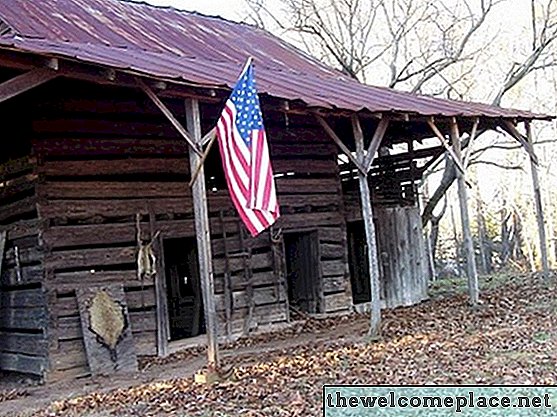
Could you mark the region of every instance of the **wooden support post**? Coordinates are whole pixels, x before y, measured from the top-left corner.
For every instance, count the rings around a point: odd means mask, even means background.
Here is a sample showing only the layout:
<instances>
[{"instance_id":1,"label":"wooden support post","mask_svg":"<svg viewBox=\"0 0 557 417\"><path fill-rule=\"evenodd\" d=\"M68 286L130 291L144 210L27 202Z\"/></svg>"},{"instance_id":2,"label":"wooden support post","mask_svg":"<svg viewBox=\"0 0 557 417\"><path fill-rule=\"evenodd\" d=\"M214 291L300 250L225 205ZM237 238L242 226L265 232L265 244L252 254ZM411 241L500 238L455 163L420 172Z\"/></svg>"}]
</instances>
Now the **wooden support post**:
<instances>
[{"instance_id":1,"label":"wooden support post","mask_svg":"<svg viewBox=\"0 0 557 417\"><path fill-rule=\"evenodd\" d=\"M471 305L476 306L479 302L479 287L472 236L470 228L470 221L468 207L467 185L466 184L465 173L457 170L457 174L458 192L460 208L462 228L467 267L468 287ZM454 156L458 158L458 162L462 165L462 154L460 136L456 119L454 117L451 122L451 136L453 144Z\"/></svg>"},{"instance_id":2,"label":"wooden support post","mask_svg":"<svg viewBox=\"0 0 557 417\"><path fill-rule=\"evenodd\" d=\"M199 169L198 180L194 182L192 188L196 235L198 250L199 268L204 306L205 319L208 344L208 367L213 370L218 370L219 366L217 321L214 292L214 282L208 212L204 168ZM196 99L187 99L185 103L187 127L197 147L202 139L199 104ZM201 156L195 152L189 152L190 168L192 173L200 163Z\"/></svg>"},{"instance_id":3,"label":"wooden support post","mask_svg":"<svg viewBox=\"0 0 557 417\"><path fill-rule=\"evenodd\" d=\"M377 249L375 227L373 220L373 214L371 202L371 196L368 182L367 173L358 172L362 212L366 235L366 239L369 267L371 295L371 303L370 336L375 337L380 336L381 314L380 286L379 275L379 268L377 256ZM352 115L352 122L353 132L356 145L356 154L359 161L362 166L365 162L363 132L357 115ZM381 143L382 136L376 139ZM374 158L372 158L369 163L370 167Z\"/></svg>"},{"instance_id":4,"label":"wooden support post","mask_svg":"<svg viewBox=\"0 0 557 417\"><path fill-rule=\"evenodd\" d=\"M60 75L58 72L48 68L37 68L17 76L0 84L0 103L5 101L22 93L40 85L57 77Z\"/></svg>"},{"instance_id":5,"label":"wooden support post","mask_svg":"<svg viewBox=\"0 0 557 417\"><path fill-rule=\"evenodd\" d=\"M540 187L538 172L538 166L534 159L533 135L530 122L526 120L525 125L527 135L526 135L530 151L531 172L533 185L536 214L540 244L540 248L543 272L545 280L548 280L550 276L547 248L547 243L543 210Z\"/></svg>"}]
</instances>

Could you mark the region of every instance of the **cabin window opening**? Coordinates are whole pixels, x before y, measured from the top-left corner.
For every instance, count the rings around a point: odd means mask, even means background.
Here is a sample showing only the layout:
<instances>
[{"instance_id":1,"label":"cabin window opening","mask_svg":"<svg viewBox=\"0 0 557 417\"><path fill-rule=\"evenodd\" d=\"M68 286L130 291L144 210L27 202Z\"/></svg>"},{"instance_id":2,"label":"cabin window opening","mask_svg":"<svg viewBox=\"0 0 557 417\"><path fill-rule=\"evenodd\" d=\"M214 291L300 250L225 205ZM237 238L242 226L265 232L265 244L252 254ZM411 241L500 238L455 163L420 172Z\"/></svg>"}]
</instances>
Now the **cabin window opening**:
<instances>
[{"instance_id":1,"label":"cabin window opening","mask_svg":"<svg viewBox=\"0 0 557 417\"><path fill-rule=\"evenodd\" d=\"M321 312L319 292L321 285L321 279L319 265L319 248L318 236L316 231L308 232L292 232L284 234L284 242L289 304L294 316L298 313L303 313L312 314Z\"/></svg>"},{"instance_id":2,"label":"cabin window opening","mask_svg":"<svg viewBox=\"0 0 557 417\"><path fill-rule=\"evenodd\" d=\"M206 332L197 254L197 245L195 237L164 240L164 262L165 268L169 332L170 341L178 340L197 336Z\"/></svg>"}]
</instances>

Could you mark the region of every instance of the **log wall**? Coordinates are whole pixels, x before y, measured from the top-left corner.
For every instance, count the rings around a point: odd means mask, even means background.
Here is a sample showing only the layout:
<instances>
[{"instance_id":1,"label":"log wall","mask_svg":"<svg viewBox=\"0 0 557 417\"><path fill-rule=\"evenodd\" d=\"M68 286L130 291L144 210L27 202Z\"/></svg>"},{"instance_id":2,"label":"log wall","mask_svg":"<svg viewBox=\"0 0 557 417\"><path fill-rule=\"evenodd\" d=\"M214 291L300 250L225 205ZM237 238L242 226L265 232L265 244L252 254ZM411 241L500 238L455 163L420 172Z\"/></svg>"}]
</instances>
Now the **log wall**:
<instances>
[{"instance_id":1,"label":"log wall","mask_svg":"<svg viewBox=\"0 0 557 417\"><path fill-rule=\"evenodd\" d=\"M93 284L123 282L136 351L140 355L157 355L157 295L155 278L139 280L136 273L136 215L140 212L142 238L148 241L159 230L163 239L195 236L186 145L169 124L143 97L138 95L87 97L92 91L75 89L83 95L82 99L63 97L48 102L37 99L32 146L37 165L36 203L44 253L45 286L48 303L48 347L51 380L89 375L79 318L76 290ZM268 132L282 215L272 231L266 231L257 238L248 237L232 205L227 191L217 184L221 169L211 157L207 162L208 194L219 331L222 337L249 332L263 325L289 320L289 310L280 231L318 230L320 258L319 273L321 279L319 311L325 313L345 311L352 307L347 261L345 224L335 147L326 136L313 128L277 129L270 128ZM176 115L184 112L172 102ZM206 128L215 122L208 120Z\"/></svg>"},{"instance_id":2,"label":"log wall","mask_svg":"<svg viewBox=\"0 0 557 417\"><path fill-rule=\"evenodd\" d=\"M48 349L47 334L48 321L43 283L43 252L41 243L39 223L37 219L35 187L37 183L36 160L28 156L9 160L0 164L0 231L6 232L6 239L0 246L5 250L0 254L1 264L0 287L0 369L42 376L47 368Z\"/></svg>"}]
</instances>

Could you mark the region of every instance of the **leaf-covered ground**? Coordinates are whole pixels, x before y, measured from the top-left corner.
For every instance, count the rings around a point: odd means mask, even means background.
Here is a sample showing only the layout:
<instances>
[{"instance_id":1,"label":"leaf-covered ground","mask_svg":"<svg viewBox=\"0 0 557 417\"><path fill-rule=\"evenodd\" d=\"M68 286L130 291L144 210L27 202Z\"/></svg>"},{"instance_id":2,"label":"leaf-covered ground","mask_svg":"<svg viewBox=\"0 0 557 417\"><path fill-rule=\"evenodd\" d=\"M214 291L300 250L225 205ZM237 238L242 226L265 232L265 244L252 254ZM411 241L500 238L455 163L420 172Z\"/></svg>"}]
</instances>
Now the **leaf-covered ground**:
<instances>
[{"instance_id":1,"label":"leaf-covered ground","mask_svg":"<svg viewBox=\"0 0 557 417\"><path fill-rule=\"evenodd\" d=\"M470 308L460 285L446 282L439 285L432 300L413 307L384 311L381 341L370 341L366 336L368 316L353 316L311 323L277 335L256 338L258 344L225 358L226 365L233 365L234 375L229 380L209 387L195 384L192 377L165 379L165 367L192 360L192 354L177 355L161 363L147 364L159 371L159 380L126 388L117 388L50 402L32 415L41 416L91 415L144 416L148 415L227 416L321 416L322 384L350 383L373 384L557 384L557 378L557 301L554 288L534 278L515 277L504 279L492 278L482 281L482 305L476 309ZM35 394L31 391L24 401L33 403Z\"/></svg>"}]
</instances>

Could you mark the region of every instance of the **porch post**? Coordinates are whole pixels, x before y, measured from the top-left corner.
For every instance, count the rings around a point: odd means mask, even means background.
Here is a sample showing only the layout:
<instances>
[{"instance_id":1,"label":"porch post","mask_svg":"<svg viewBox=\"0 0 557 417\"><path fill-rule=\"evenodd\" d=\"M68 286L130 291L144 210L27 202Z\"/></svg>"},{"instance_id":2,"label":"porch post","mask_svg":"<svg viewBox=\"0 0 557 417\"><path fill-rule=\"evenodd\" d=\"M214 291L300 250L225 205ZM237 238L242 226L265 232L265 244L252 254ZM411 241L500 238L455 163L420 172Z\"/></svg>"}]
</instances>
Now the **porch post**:
<instances>
[{"instance_id":1,"label":"porch post","mask_svg":"<svg viewBox=\"0 0 557 417\"><path fill-rule=\"evenodd\" d=\"M535 162L532 156L534 153L532 129L530 121L524 121L527 135L527 139L530 149L530 162L533 187L537 221L540 244L540 248L543 272L545 281L549 279L550 274L547 249L547 243L543 210L538 172L538 166Z\"/></svg>"},{"instance_id":2,"label":"porch post","mask_svg":"<svg viewBox=\"0 0 557 417\"><path fill-rule=\"evenodd\" d=\"M477 271L472 236L470 228L470 220L468 208L468 196L465 176L465 172L460 170L456 170L457 176L459 202L460 206L461 220L464 244L465 248L467 269L468 285L470 301L473 306L479 304L479 288ZM463 161L461 148L460 135L456 119L452 117L451 124L451 133L452 145L455 156L462 166Z\"/></svg>"},{"instance_id":3,"label":"porch post","mask_svg":"<svg viewBox=\"0 0 557 417\"><path fill-rule=\"evenodd\" d=\"M203 299L208 346L208 365L210 369L215 370L219 369L218 340L218 334L216 314L214 299L214 281L211 250L210 231L207 203L204 168L200 163L202 156L197 152L189 150L190 172L198 171L198 177L192 186L195 227L198 250L198 257ZM187 99L185 103L187 127L188 131L198 148L201 148L202 137L199 104L196 99Z\"/></svg>"},{"instance_id":4,"label":"porch post","mask_svg":"<svg viewBox=\"0 0 557 417\"><path fill-rule=\"evenodd\" d=\"M377 249L375 227L373 220L373 214L371 200L371 196L368 181L368 175L369 169L364 173L358 169L358 175L362 213L366 235L367 252L368 256L370 280L371 300L371 308L370 329L369 333L371 337L376 337L380 335L381 315L380 285L379 276L379 269L377 255ZM365 165L364 144L363 133L357 115L353 115L352 120L353 133L356 145L356 157L360 165ZM373 161L373 155L369 159Z\"/></svg>"}]
</instances>

